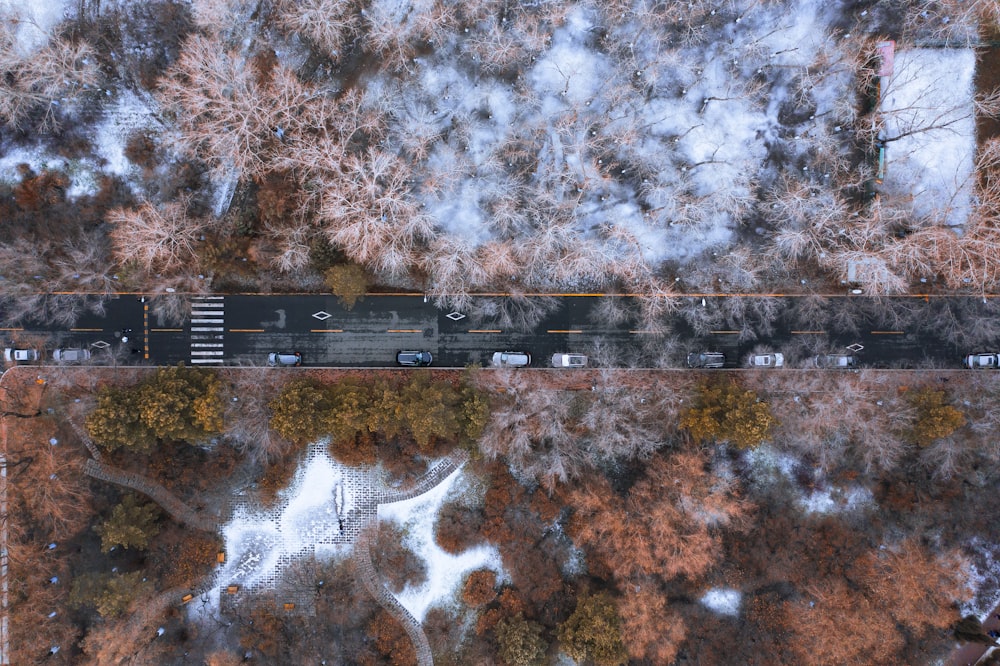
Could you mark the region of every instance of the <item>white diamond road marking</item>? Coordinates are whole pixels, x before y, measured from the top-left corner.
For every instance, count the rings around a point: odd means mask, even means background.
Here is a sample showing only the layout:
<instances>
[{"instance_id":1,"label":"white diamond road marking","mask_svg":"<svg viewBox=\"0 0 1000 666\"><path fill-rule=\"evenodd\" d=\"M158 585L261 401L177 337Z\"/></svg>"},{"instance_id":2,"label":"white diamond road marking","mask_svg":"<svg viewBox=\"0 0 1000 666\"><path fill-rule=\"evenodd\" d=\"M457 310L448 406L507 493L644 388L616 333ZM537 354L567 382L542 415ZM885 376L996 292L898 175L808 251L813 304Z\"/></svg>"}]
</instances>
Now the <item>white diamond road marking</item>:
<instances>
[{"instance_id":1,"label":"white diamond road marking","mask_svg":"<svg viewBox=\"0 0 1000 666\"><path fill-rule=\"evenodd\" d=\"M444 316L456 322L466 317L467 316L463 314L458 312L452 312Z\"/></svg>"},{"instance_id":2,"label":"white diamond road marking","mask_svg":"<svg viewBox=\"0 0 1000 666\"><path fill-rule=\"evenodd\" d=\"M110 343L102 340L92 343L91 346L94 347L101 349L106 349L104 348L110 347Z\"/></svg>"},{"instance_id":3,"label":"white diamond road marking","mask_svg":"<svg viewBox=\"0 0 1000 666\"><path fill-rule=\"evenodd\" d=\"M864 349L864 346L860 344L856 343L850 345L848 345L847 348L848 349L855 352L858 352Z\"/></svg>"},{"instance_id":4,"label":"white diamond road marking","mask_svg":"<svg viewBox=\"0 0 1000 666\"><path fill-rule=\"evenodd\" d=\"M191 311L191 318L189 322L190 360L191 364L223 364L224 349L223 334L225 329L224 324L224 301L222 296L210 296L192 298Z\"/></svg>"},{"instance_id":5,"label":"white diamond road marking","mask_svg":"<svg viewBox=\"0 0 1000 666\"><path fill-rule=\"evenodd\" d=\"M311 315L321 321L324 321L332 316L331 314L324 311L320 311Z\"/></svg>"}]
</instances>

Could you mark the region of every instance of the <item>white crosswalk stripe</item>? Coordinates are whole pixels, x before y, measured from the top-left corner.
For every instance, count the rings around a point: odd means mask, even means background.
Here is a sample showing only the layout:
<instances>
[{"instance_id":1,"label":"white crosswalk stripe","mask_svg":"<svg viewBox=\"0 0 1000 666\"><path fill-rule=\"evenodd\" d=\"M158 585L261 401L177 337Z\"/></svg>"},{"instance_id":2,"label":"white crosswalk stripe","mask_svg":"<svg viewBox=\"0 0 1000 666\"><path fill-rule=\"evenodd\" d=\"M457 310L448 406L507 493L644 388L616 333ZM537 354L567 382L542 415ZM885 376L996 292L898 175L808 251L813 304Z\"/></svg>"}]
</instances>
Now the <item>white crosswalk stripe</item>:
<instances>
[{"instance_id":1,"label":"white crosswalk stripe","mask_svg":"<svg viewBox=\"0 0 1000 666\"><path fill-rule=\"evenodd\" d=\"M224 296L205 296L192 298L191 317L189 322L190 358L191 364L222 364L224 360Z\"/></svg>"}]
</instances>

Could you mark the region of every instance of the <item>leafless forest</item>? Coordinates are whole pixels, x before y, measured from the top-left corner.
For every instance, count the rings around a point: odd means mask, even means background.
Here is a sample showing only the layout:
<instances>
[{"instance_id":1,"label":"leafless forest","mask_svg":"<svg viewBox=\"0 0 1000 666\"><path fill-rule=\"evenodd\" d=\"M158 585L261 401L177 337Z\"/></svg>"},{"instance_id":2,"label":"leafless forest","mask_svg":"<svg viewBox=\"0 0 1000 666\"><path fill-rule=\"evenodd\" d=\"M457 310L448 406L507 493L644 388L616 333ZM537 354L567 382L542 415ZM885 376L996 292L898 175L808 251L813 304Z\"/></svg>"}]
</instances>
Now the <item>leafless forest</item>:
<instances>
[{"instance_id":1,"label":"leafless forest","mask_svg":"<svg viewBox=\"0 0 1000 666\"><path fill-rule=\"evenodd\" d=\"M876 43L891 34L899 51L925 43L970 44L996 20L992 3L905 2L835 3L816 13L809 2L636 3L374 2L197 0L187 3L82 3L30 53L17 43L25 17L5 9L0 46L7 73L0 90L1 143L12 156L6 188L2 256L7 294L83 290L322 289L322 272L334 263L357 262L380 284L417 288L458 306L477 289L511 292L597 288L645 294L652 319L679 290L823 289L852 278L877 293L904 293L930 283L971 293L996 287L997 146L989 136L979 137L971 209L959 230L941 216L921 213L891 187L874 200L865 195L886 123L902 124L907 109L875 114L869 96L877 73ZM909 121L899 136L929 132L972 115L985 119L997 113L997 94L984 88L969 109L917 95L915 104L944 104L932 121ZM122 164L110 168L107 155L116 141ZM120 115L138 119L131 125L111 122ZM15 170L17 154L34 155ZM808 15L807 31L794 27Z\"/></svg>"}]
</instances>

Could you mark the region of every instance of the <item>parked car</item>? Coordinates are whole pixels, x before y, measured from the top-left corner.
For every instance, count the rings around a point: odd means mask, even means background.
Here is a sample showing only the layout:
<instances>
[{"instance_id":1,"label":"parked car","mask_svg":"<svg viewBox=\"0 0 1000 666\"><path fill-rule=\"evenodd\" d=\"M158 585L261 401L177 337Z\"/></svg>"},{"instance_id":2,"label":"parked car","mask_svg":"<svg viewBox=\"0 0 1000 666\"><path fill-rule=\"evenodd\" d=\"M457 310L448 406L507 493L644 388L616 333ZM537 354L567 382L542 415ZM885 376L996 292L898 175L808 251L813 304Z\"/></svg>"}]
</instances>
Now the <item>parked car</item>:
<instances>
[{"instance_id":1,"label":"parked car","mask_svg":"<svg viewBox=\"0 0 1000 666\"><path fill-rule=\"evenodd\" d=\"M749 357L748 362L749 367L756 368L772 368L783 367L784 361L783 353L769 353L767 354L754 354Z\"/></svg>"},{"instance_id":2,"label":"parked car","mask_svg":"<svg viewBox=\"0 0 1000 666\"><path fill-rule=\"evenodd\" d=\"M831 369L838 369L851 368L856 366L856 361L853 356L845 354L826 354L813 357L813 365L818 368Z\"/></svg>"},{"instance_id":3,"label":"parked car","mask_svg":"<svg viewBox=\"0 0 1000 666\"><path fill-rule=\"evenodd\" d=\"M579 368L586 367L588 362L587 355L567 353L563 354L553 354L552 361L552 366L559 368Z\"/></svg>"},{"instance_id":4,"label":"parked car","mask_svg":"<svg viewBox=\"0 0 1000 666\"><path fill-rule=\"evenodd\" d=\"M703 352L699 353L690 353L687 357L687 365L691 368L699 368L712 369L723 368L725 361L725 357L723 353L717 352Z\"/></svg>"},{"instance_id":5,"label":"parked car","mask_svg":"<svg viewBox=\"0 0 1000 666\"><path fill-rule=\"evenodd\" d=\"M40 355L38 351L34 349L28 349L6 348L4 351L4 357L7 362L28 362L39 361Z\"/></svg>"},{"instance_id":6,"label":"parked car","mask_svg":"<svg viewBox=\"0 0 1000 666\"><path fill-rule=\"evenodd\" d=\"M427 366L431 365L433 358L431 352L419 351L399 351L396 356L396 362L402 366Z\"/></svg>"},{"instance_id":7,"label":"parked car","mask_svg":"<svg viewBox=\"0 0 1000 666\"><path fill-rule=\"evenodd\" d=\"M91 357L91 352L86 349L74 348L54 349L52 356L53 360L60 362L77 362L89 360Z\"/></svg>"},{"instance_id":8,"label":"parked car","mask_svg":"<svg viewBox=\"0 0 1000 666\"><path fill-rule=\"evenodd\" d=\"M988 353L980 353L976 354L971 354L965 357L964 364L967 368L974 369L997 369L1000 365L1000 354Z\"/></svg>"},{"instance_id":9,"label":"parked car","mask_svg":"<svg viewBox=\"0 0 1000 666\"><path fill-rule=\"evenodd\" d=\"M531 358L529 354L525 352L520 352L508 351L506 352L495 352L492 356L492 365L495 367L525 367L530 364Z\"/></svg>"},{"instance_id":10,"label":"parked car","mask_svg":"<svg viewBox=\"0 0 1000 666\"><path fill-rule=\"evenodd\" d=\"M298 352L276 352L268 354L267 362L269 366L297 366L301 365L302 359L302 355Z\"/></svg>"}]
</instances>

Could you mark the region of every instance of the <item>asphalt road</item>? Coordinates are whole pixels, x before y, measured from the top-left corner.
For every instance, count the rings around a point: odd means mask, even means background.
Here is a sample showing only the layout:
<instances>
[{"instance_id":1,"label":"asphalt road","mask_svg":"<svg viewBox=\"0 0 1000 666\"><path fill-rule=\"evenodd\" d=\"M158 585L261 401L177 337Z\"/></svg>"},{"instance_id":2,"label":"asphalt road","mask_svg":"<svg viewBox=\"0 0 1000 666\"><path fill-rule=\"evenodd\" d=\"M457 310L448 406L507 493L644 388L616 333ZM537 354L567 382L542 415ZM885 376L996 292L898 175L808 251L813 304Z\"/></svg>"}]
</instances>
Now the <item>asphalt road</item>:
<instances>
[{"instance_id":1,"label":"asphalt road","mask_svg":"<svg viewBox=\"0 0 1000 666\"><path fill-rule=\"evenodd\" d=\"M724 296L684 297L669 321L674 335L661 336L644 329L633 318L609 322L602 296L564 296L553 299L528 299L528 311L546 303L527 331L510 322L524 317L523 307L504 313L505 298L484 299L469 313L440 310L419 295L370 295L347 311L335 297L320 295L239 295L191 297L191 314L181 323L158 318L147 297L123 294L107 301L103 314L84 313L71 327L31 320L5 330L7 341L42 349L46 360L57 347L86 347L94 353L93 362L124 364L263 365L270 351L300 351L305 366L360 367L393 366L397 350L431 351L438 367L460 367L477 362L486 366L493 351L527 351L534 367L547 367L553 352L594 353L595 345L606 350L613 365L682 367L688 351L722 351L728 367L739 367L753 349L783 351L793 367L814 353L853 353L862 367L960 367L964 353L999 350L990 348L991 330L982 319L997 320L994 303L981 304L982 298L873 300L863 297L832 297L818 309L802 310L799 297L764 299L745 298L738 309ZM955 344L956 331L983 329L973 349Z\"/></svg>"}]
</instances>

